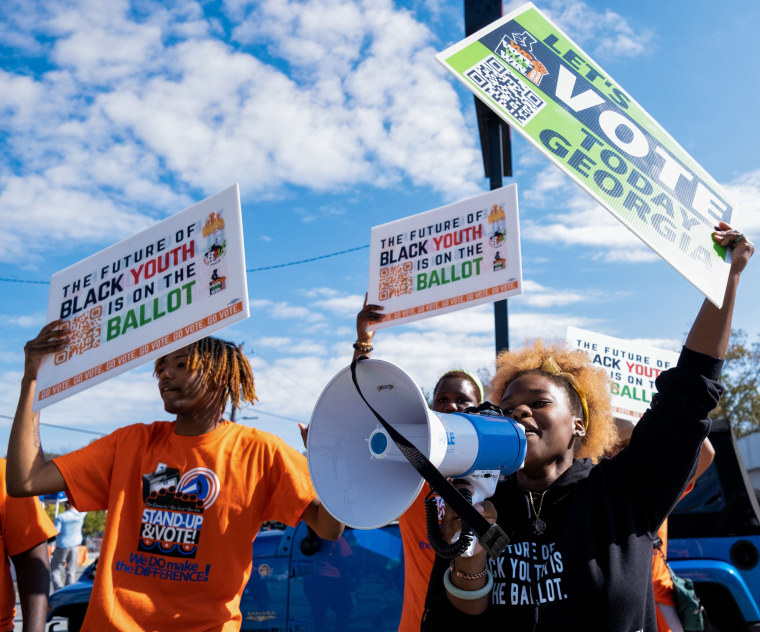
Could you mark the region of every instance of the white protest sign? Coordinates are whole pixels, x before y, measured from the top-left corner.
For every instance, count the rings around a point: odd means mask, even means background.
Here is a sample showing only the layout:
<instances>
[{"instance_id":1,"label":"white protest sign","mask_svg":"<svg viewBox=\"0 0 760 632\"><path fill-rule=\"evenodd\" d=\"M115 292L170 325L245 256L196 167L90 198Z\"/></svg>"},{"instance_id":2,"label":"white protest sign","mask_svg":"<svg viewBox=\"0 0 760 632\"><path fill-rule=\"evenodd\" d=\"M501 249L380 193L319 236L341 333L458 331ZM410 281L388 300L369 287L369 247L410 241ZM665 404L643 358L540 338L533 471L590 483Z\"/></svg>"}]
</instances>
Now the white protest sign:
<instances>
[{"instance_id":1,"label":"white protest sign","mask_svg":"<svg viewBox=\"0 0 760 632\"><path fill-rule=\"evenodd\" d=\"M612 337L570 326L567 330L567 340L571 345L587 352L593 363L605 369L610 377L610 388L613 414L620 419L636 422L648 408L652 397L656 392L655 379L663 371L675 365L679 357L678 353L641 344L633 341Z\"/></svg>"},{"instance_id":2,"label":"white protest sign","mask_svg":"<svg viewBox=\"0 0 760 632\"><path fill-rule=\"evenodd\" d=\"M628 94L598 64L529 2L439 54L436 58L493 111L527 139L715 304L722 304L728 273L725 249L715 244L710 233L717 221L731 222L733 205L720 185ZM649 72L662 74L662 65L653 65Z\"/></svg>"},{"instance_id":3,"label":"white protest sign","mask_svg":"<svg viewBox=\"0 0 760 632\"><path fill-rule=\"evenodd\" d=\"M371 234L368 302L384 306L384 319L372 327L377 329L441 314L523 293L516 185L512 184L470 199L372 228Z\"/></svg>"},{"instance_id":4,"label":"white protest sign","mask_svg":"<svg viewBox=\"0 0 760 632\"><path fill-rule=\"evenodd\" d=\"M47 315L48 321L63 318L70 333L70 343L66 349L46 359L40 369L34 407L38 409L184 346L248 316L249 312L243 242L242 219L238 186L235 185L52 276Z\"/></svg>"}]
</instances>

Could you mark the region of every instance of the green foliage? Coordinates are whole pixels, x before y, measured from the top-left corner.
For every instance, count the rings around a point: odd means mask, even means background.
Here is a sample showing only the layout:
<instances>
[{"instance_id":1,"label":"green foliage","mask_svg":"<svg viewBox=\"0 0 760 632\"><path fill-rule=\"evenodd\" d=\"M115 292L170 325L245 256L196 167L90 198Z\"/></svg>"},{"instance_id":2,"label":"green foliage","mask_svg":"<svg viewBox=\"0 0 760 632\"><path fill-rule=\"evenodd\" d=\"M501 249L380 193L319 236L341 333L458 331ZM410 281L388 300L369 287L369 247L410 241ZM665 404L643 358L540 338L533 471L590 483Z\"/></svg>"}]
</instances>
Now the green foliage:
<instances>
[{"instance_id":1,"label":"green foliage","mask_svg":"<svg viewBox=\"0 0 760 632\"><path fill-rule=\"evenodd\" d=\"M736 329L732 333L721 377L725 391L718 405L711 413L711 418L716 419L727 417L730 421L735 434L739 437L760 431L760 340L748 345L746 332Z\"/></svg>"},{"instance_id":2,"label":"green foliage","mask_svg":"<svg viewBox=\"0 0 760 632\"><path fill-rule=\"evenodd\" d=\"M98 511L94 511L88 512L84 520L82 532L84 537L91 536L102 536L104 531L107 512L102 510Z\"/></svg>"},{"instance_id":3,"label":"green foliage","mask_svg":"<svg viewBox=\"0 0 760 632\"><path fill-rule=\"evenodd\" d=\"M90 511L85 517L83 524L82 533L85 538L89 536L103 536L107 512L105 511ZM46 511L51 520L55 520L55 502L48 502L45 506ZM59 513L64 510L63 504L59 508Z\"/></svg>"}]
</instances>

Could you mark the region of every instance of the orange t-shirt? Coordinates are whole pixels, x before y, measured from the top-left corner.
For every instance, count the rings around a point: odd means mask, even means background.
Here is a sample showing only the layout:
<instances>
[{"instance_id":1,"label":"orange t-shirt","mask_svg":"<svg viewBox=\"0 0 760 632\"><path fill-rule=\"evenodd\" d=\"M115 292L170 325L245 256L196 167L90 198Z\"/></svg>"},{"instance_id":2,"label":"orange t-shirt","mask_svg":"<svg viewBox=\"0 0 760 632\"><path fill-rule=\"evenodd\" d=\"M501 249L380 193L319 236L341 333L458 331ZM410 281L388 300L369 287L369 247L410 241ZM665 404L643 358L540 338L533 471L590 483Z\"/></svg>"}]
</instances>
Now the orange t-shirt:
<instances>
[{"instance_id":1,"label":"orange t-shirt","mask_svg":"<svg viewBox=\"0 0 760 632\"><path fill-rule=\"evenodd\" d=\"M9 556L14 556L26 551L56 535L57 531L37 497L19 498L8 497L6 489L6 460L0 457L0 632L7 632L14 629L16 595L11 574Z\"/></svg>"},{"instance_id":2,"label":"orange t-shirt","mask_svg":"<svg viewBox=\"0 0 760 632\"><path fill-rule=\"evenodd\" d=\"M252 569L252 542L264 520L275 520L294 526L315 495L304 456L271 434L226 421L210 433L198 436L176 435L173 421L127 426L77 451L54 459L65 479L72 504L81 511L109 510L96 576L83 630L182 630L186 632L239 630L241 624L240 599Z\"/></svg>"},{"instance_id":3,"label":"orange t-shirt","mask_svg":"<svg viewBox=\"0 0 760 632\"><path fill-rule=\"evenodd\" d=\"M662 557L655 548L652 563L652 578L654 590L655 601L659 603L663 603L674 607L673 586L672 578ZM660 548L665 556L667 548L667 518L663 523L658 531L658 536L662 543Z\"/></svg>"},{"instance_id":4,"label":"orange t-shirt","mask_svg":"<svg viewBox=\"0 0 760 632\"><path fill-rule=\"evenodd\" d=\"M675 607L674 592L674 585L669 571L663 558L657 550L653 548L652 571L652 579L654 591L654 596L656 604L663 604L668 606ZM658 531L658 536L662 543L660 548L664 556L667 557L668 523L666 518ZM670 632L671 628L658 608L656 610L658 632ZM685 490L681 497L682 498L692 490L695 484L692 480Z\"/></svg>"},{"instance_id":5,"label":"orange t-shirt","mask_svg":"<svg viewBox=\"0 0 760 632\"><path fill-rule=\"evenodd\" d=\"M404 555L404 592L402 613L398 632L419 632L431 572L435 558L435 554L428 540L424 499L430 490L429 484L425 483L420 493L406 512L399 519L399 523ZM439 522L443 512L443 501L438 495L433 496L438 503Z\"/></svg>"}]
</instances>

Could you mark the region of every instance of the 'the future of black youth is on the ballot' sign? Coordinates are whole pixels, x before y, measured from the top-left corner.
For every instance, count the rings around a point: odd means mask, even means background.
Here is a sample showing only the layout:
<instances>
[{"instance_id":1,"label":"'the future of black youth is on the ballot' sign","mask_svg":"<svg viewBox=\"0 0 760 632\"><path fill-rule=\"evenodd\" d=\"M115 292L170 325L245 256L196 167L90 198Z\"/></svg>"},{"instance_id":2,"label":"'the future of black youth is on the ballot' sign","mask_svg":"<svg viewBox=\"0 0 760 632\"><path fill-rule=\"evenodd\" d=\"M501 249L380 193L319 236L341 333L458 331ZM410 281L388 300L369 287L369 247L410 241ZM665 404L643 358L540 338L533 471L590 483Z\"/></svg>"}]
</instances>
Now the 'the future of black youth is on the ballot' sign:
<instances>
[{"instance_id":1,"label":"'the future of black youth is on the ballot' sign","mask_svg":"<svg viewBox=\"0 0 760 632\"><path fill-rule=\"evenodd\" d=\"M710 234L717 221L730 222L733 208L722 189L598 64L529 2L438 55L437 59L489 107L536 146L625 225L717 305L721 306L728 273L725 249L714 244ZM663 73L662 66L651 70Z\"/></svg>"},{"instance_id":2,"label":"'the future of black youth is on the ballot' sign","mask_svg":"<svg viewBox=\"0 0 760 632\"><path fill-rule=\"evenodd\" d=\"M606 370L610 379L610 392L613 416L636 423L649 407L653 396L656 392L656 378L665 370L676 365L679 357L677 352L657 348L637 342L613 337L579 328L567 326L567 339L570 344L586 352L594 364Z\"/></svg>"},{"instance_id":3,"label":"'the future of black youth is on the ballot' sign","mask_svg":"<svg viewBox=\"0 0 760 632\"><path fill-rule=\"evenodd\" d=\"M368 301L384 306L384 320L371 326L378 329L502 299L522 292L522 277L516 185L514 184L476 197L372 228L371 235Z\"/></svg>"},{"instance_id":4,"label":"'the future of black youth is on the ballot' sign","mask_svg":"<svg viewBox=\"0 0 760 632\"><path fill-rule=\"evenodd\" d=\"M64 319L71 341L66 349L46 359L39 373L34 409L39 409L183 346L249 316L239 186L235 185L163 221L52 276L47 320Z\"/></svg>"}]
</instances>

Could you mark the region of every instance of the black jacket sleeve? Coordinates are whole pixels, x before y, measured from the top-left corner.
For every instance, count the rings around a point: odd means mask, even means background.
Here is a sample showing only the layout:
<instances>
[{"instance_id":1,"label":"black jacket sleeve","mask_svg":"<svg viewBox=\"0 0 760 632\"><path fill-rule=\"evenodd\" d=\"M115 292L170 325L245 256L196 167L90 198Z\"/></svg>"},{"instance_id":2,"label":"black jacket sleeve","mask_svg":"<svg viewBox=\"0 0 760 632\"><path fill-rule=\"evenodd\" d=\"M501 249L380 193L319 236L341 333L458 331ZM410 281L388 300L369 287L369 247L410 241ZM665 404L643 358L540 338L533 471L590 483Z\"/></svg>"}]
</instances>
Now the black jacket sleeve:
<instances>
[{"instance_id":1,"label":"black jacket sleeve","mask_svg":"<svg viewBox=\"0 0 760 632\"><path fill-rule=\"evenodd\" d=\"M627 490L638 514L642 520L641 527L654 534L680 498L695 470L701 446L710 429L709 412L716 406L723 389L717 381L723 361L692 351L684 346L676 366L661 373L656 380L657 391L648 410L634 428L629 445L613 460L626 484Z\"/></svg>"}]
</instances>

